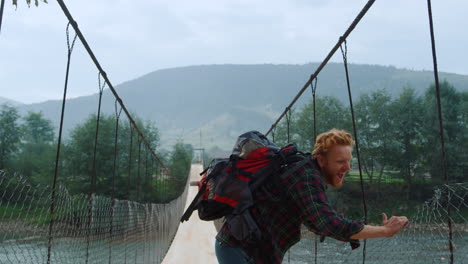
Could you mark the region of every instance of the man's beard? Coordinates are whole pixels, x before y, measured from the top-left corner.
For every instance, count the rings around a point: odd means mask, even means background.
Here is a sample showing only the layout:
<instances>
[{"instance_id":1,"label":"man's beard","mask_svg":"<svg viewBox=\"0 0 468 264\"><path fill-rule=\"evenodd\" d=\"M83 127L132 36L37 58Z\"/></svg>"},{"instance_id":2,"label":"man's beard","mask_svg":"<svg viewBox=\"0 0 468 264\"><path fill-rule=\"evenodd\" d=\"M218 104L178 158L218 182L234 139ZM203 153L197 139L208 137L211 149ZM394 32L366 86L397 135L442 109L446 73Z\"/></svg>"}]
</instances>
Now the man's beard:
<instances>
[{"instance_id":1,"label":"man's beard","mask_svg":"<svg viewBox=\"0 0 468 264\"><path fill-rule=\"evenodd\" d=\"M342 185L344 178L344 174L334 173L330 172L327 166L325 164L322 169L322 173L326 183L334 187L339 187Z\"/></svg>"}]
</instances>

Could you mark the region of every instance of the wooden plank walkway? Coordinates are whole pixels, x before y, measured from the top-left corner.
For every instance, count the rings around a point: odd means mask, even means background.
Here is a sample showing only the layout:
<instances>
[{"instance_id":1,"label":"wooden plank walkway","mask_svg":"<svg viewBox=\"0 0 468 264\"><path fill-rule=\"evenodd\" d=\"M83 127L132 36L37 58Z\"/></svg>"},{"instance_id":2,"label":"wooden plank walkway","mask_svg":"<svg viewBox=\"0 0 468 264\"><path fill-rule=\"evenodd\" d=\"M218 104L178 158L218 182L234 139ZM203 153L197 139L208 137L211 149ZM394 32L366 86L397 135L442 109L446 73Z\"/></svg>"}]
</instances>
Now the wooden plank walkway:
<instances>
[{"instance_id":1,"label":"wooden plank walkway","mask_svg":"<svg viewBox=\"0 0 468 264\"><path fill-rule=\"evenodd\" d=\"M208 222L200 220L196 211L195 211L190 220L180 224L174 240L162 263L165 264L183 264L192 263L196 264L200 263L207 264L217 264L217 262L214 249L215 237L217 233L213 222ZM194 164L191 166L190 177L191 177L190 181L197 181L202 178L198 174L203 170L202 165ZM187 200L185 208L187 208L190 203L198 192L198 186L189 186Z\"/></svg>"}]
</instances>

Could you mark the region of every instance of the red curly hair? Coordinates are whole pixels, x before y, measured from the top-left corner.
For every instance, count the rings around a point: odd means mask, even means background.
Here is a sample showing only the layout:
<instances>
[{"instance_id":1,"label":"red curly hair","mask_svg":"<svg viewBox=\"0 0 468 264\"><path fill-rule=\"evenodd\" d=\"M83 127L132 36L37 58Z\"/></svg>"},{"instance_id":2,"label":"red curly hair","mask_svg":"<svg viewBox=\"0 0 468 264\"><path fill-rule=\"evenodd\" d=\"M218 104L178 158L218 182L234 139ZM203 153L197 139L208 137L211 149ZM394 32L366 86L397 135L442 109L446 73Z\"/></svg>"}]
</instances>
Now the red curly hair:
<instances>
[{"instance_id":1,"label":"red curly hair","mask_svg":"<svg viewBox=\"0 0 468 264\"><path fill-rule=\"evenodd\" d=\"M312 153L312 156L315 157L321 154L326 154L333 146L337 145L352 146L354 145L354 141L350 133L346 132L345 130L331 129L330 131L322 133L317 137Z\"/></svg>"}]
</instances>

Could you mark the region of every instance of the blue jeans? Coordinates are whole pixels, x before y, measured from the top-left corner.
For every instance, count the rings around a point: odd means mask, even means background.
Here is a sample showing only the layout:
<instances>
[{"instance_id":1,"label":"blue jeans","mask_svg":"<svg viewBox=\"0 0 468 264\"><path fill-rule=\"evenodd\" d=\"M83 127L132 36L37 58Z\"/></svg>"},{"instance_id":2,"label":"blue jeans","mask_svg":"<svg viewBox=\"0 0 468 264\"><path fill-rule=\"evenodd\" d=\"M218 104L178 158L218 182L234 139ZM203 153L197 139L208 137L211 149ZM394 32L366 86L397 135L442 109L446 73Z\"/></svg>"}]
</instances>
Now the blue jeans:
<instances>
[{"instance_id":1,"label":"blue jeans","mask_svg":"<svg viewBox=\"0 0 468 264\"><path fill-rule=\"evenodd\" d=\"M219 264L251 264L255 262L246 254L244 250L240 248L228 247L223 247L221 246L219 241L216 240L215 245L215 250L217 258Z\"/></svg>"}]
</instances>

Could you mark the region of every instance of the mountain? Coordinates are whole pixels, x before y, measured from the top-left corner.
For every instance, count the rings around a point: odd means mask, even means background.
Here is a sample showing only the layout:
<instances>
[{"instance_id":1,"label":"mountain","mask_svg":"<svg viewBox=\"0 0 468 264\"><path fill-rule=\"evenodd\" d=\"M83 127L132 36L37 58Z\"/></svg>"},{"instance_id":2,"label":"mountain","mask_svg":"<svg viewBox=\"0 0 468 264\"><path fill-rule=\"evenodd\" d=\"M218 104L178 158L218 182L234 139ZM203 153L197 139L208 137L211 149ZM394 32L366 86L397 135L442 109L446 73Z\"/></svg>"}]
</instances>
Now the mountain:
<instances>
[{"instance_id":1,"label":"mountain","mask_svg":"<svg viewBox=\"0 0 468 264\"><path fill-rule=\"evenodd\" d=\"M292 100L318 66L317 62L303 65L215 65L193 66L160 70L145 75L137 79L125 82L115 87L127 108L143 119L153 121L160 130L163 143L166 148L180 138L196 147L200 147L200 130L203 147L218 146L227 150L231 149L237 136L243 132L253 129L266 132L279 115ZM357 98L360 94L379 89L387 89L392 96L397 96L406 85L412 87L421 93L433 83L433 73L428 71L415 71L386 66L350 64L349 68L353 97ZM347 103L347 91L343 65L339 63L329 63L318 77L317 96L332 95ZM97 110L98 95L96 94L68 100L66 105L65 134L73 128ZM20 106L21 112L32 111L42 111L46 117L58 124L61 106L61 101L48 101L42 103ZM468 76L440 72L440 80L446 79L459 90L468 90ZM115 101L110 91L104 90L102 111L109 114L115 114L114 105ZM298 102L298 108L311 98L310 88Z\"/></svg>"},{"instance_id":2,"label":"mountain","mask_svg":"<svg viewBox=\"0 0 468 264\"><path fill-rule=\"evenodd\" d=\"M23 105L23 103L18 102L7 98L1 97L0 98L0 105L7 104L11 106L13 106L17 107L21 105Z\"/></svg>"}]
</instances>

